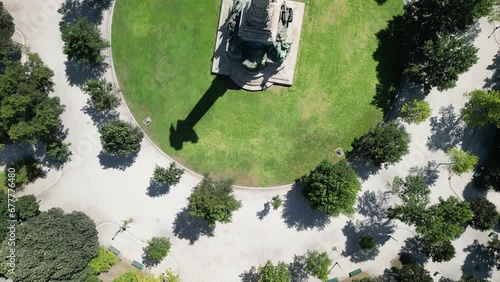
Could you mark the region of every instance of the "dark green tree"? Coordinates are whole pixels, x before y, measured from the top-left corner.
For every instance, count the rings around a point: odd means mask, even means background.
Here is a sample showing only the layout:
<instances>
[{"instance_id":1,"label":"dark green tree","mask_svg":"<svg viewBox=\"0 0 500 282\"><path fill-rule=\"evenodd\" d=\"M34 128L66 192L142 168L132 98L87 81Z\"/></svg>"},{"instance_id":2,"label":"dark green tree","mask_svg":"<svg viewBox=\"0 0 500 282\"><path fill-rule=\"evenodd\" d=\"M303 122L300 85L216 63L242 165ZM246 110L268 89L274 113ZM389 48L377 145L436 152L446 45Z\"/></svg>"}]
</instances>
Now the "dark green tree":
<instances>
[{"instance_id":1,"label":"dark green tree","mask_svg":"<svg viewBox=\"0 0 500 282\"><path fill-rule=\"evenodd\" d=\"M399 177L395 177L391 186L392 192L398 196L402 200L403 204L394 206L393 208L389 210L389 217L398 219L403 222L410 224L422 221L422 216L429 202L430 189L427 186L423 177L419 175L408 175L403 179Z\"/></svg>"},{"instance_id":2,"label":"dark green tree","mask_svg":"<svg viewBox=\"0 0 500 282\"><path fill-rule=\"evenodd\" d=\"M153 173L152 180L158 184L171 186L175 185L179 182L181 177L184 172L184 170L180 168L178 168L174 162L172 162L169 167L168 169L156 165Z\"/></svg>"},{"instance_id":3,"label":"dark green tree","mask_svg":"<svg viewBox=\"0 0 500 282\"><path fill-rule=\"evenodd\" d=\"M259 282L292 282L292 278L289 269L288 264L280 261L277 265L273 265L271 261L267 261L267 263L263 266L258 266L258 272L260 276Z\"/></svg>"},{"instance_id":4,"label":"dark green tree","mask_svg":"<svg viewBox=\"0 0 500 282\"><path fill-rule=\"evenodd\" d=\"M367 277L361 278L360 280L356 280L356 282L387 282L387 280L383 275L379 275L381 276Z\"/></svg>"},{"instance_id":5,"label":"dark green tree","mask_svg":"<svg viewBox=\"0 0 500 282\"><path fill-rule=\"evenodd\" d=\"M9 218L8 201L8 197L7 193L4 192L4 190L0 189L0 230L3 230L3 232L0 232L0 242L3 242L6 237L7 237L8 233L6 231L9 226L8 220L11 220L15 218ZM1 270L0 273L2 273Z\"/></svg>"},{"instance_id":6,"label":"dark green tree","mask_svg":"<svg viewBox=\"0 0 500 282\"><path fill-rule=\"evenodd\" d=\"M485 279L481 279L471 275L463 275L459 281L457 282L489 282L489 281Z\"/></svg>"},{"instance_id":7,"label":"dark green tree","mask_svg":"<svg viewBox=\"0 0 500 282\"><path fill-rule=\"evenodd\" d=\"M55 141L50 143L46 145L47 153L48 155L57 161L63 162L69 158L72 154L72 153L69 147L72 143L65 143L59 140L55 140Z\"/></svg>"},{"instance_id":8,"label":"dark green tree","mask_svg":"<svg viewBox=\"0 0 500 282\"><path fill-rule=\"evenodd\" d=\"M105 58L101 55L101 51L109 46L108 42L102 38L101 34L97 25L90 23L84 16L75 23L67 23L62 28L62 39L64 42L63 53L67 55L68 60L76 59L78 63L90 63L94 64L103 62Z\"/></svg>"},{"instance_id":9,"label":"dark green tree","mask_svg":"<svg viewBox=\"0 0 500 282\"><path fill-rule=\"evenodd\" d=\"M499 240L497 235L495 234L490 240L488 243L487 248L488 252L492 257L494 259L497 270L500 270L500 240Z\"/></svg>"},{"instance_id":10,"label":"dark green tree","mask_svg":"<svg viewBox=\"0 0 500 282\"><path fill-rule=\"evenodd\" d=\"M370 250L375 248L376 247L376 243L373 237L368 235L363 235L358 237L358 243L362 250Z\"/></svg>"},{"instance_id":11,"label":"dark green tree","mask_svg":"<svg viewBox=\"0 0 500 282\"><path fill-rule=\"evenodd\" d=\"M422 266L418 264L414 263L409 264L405 264L400 268L393 267L391 268L395 281L400 282L434 282L429 272Z\"/></svg>"},{"instance_id":12,"label":"dark green tree","mask_svg":"<svg viewBox=\"0 0 500 282\"><path fill-rule=\"evenodd\" d=\"M308 250L305 257L305 269L308 274L317 278L324 281L328 279L329 270L332 264L331 260L326 252L319 252L315 250L312 251Z\"/></svg>"},{"instance_id":13,"label":"dark green tree","mask_svg":"<svg viewBox=\"0 0 500 282\"><path fill-rule=\"evenodd\" d=\"M201 182L194 188L192 193L188 200L189 200L189 214L190 216L203 218L211 227L215 226L216 222L227 223L231 222L232 213L241 208L241 202L235 199L233 194L232 181L230 180L214 180L209 175L205 175Z\"/></svg>"},{"instance_id":14,"label":"dark green tree","mask_svg":"<svg viewBox=\"0 0 500 282\"><path fill-rule=\"evenodd\" d=\"M4 58L6 56L12 51L13 43L11 39L15 31L15 25L14 27L13 17L9 13L4 7L3 2L0 2L0 58Z\"/></svg>"},{"instance_id":15,"label":"dark green tree","mask_svg":"<svg viewBox=\"0 0 500 282\"><path fill-rule=\"evenodd\" d=\"M444 241L440 243L436 244L428 244L424 239L422 247L422 251L426 256L431 257L433 262L443 262L450 261L455 256L456 252L454 247L451 242L452 241Z\"/></svg>"},{"instance_id":16,"label":"dark green tree","mask_svg":"<svg viewBox=\"0 0 500 282\"><path fill-rule=\"evenodd\" d=\"M16 233L16 270L14 274L6 271L7 264L4 262L0 264L0 273L4 273L15 281L85 281L88 274L88 265L90 260L98 255L98 247L96 225L88 216L81 212L73 212L65 215L61 208L53 208L36 216L17 226ZM0 251L2 259L6 261L10 246L2 244Z\"/></svg>"},{"instance_id":17,"label":"dark green tree","mask_svg":"<svg viewBox=\"0 0 500 282\"><path fill-rule=\"evenodd\" d=\"M104 153L108 155L114 155L131 156L135 154L140 150L141 144L140 144L143 138L143 133L139 128L121 120L114 120L104 124L99 128L100 138Z\"/></svg>"},{"instance_id":18,"label":"dark green tree","mask_svg":"<svg viewBox=\"0 0 500 282\"><path fill-rule=\"evenodd\" d=\"M470 208L474 215L471 221L471 226L476 229L483 231L491 229L497 224L499 217L499 213L498 213L496 205L487 199L483 197L476 197L470 204Z\"/></svg>"},{"instance_id":19,"label":"dark green tree","mask_svg":"<svg viewBox=\"0 0 500 282\"><path fill-rule=\"evenodd\" d=\"M412 83L422 85L425 93L428 94L434 86L440 91L455 87L459 75L470 69L470 67L476 63L478 59L477 54L477 49L466 37L458 38L454 36L441 35L437 39L425 41L411 56L410 62L405 72Z\"/></svg>"},{"instance_id":20,"label":"dark green tree","mask_svg":"<svg viewBox=\"0 0 500 282\"><path fill-rule=\"evenodd\" d=\"M346 160L342 160L334 164L329 161L324 160L313 170L307 175L302 178L305 188L305 194L310 202L311 206L334 216L341 214L352 214L354 211L354 207L356 200L356 196L361 188L360 182L355 172Z\"/></svg>"},{"instance_id":21,"label":"dark green tree","mask_svg":"<svg viewBox=\"0 0 500 282\"><path fill-rule=\"evenodd\" d=\"M466 94L469 99L462 111L463 120L470 126L483 125L492 123L500 127L500 91L494 90L489 91L481 90L475 90L471 92Z\"/></svg>"},{"instance_id":22,"label":"dark green tree","mask_svg":"<svg viewBox=\"0 0 500 282\"><path fill-rule=\"evenodd\" d=\"M38 161L31 156L27 156L13 163L4 169L6 174L9 174L8 168L13 168L15 171L14 183L15 187L12 189L19 190L23 188L30 183L34 182L35 180L43 175L43 171ZM8 186L9 179L7 177L6 182L6 186Z\"/></svg>"},{"instance_id":23,"label":"dark green tree","mask_svg":"<svg viewBox=\"0 0 500 282\"><path fill-rule=\"evenodd\" d=\"M390 122L385 124L379 124L373 128L367 133L360 137L355 139L352 145L353 151L358 153L373 164L379 167L383 164L388 165L396 163L400 161L402 157L408 153L409 149L410 136L404 127L400 127L398 123Z\"/></svg>"},{"instance_id":24,"label":"dark green tree","mask_svg":"<svg viewBox=\"0 0 500 282\"><path fill-rule=\"evenodd\" d=\"M120 100L113 92L113 84L103 79L99 80L93 79L91 80L87 80L82 87L83 91L90 96L90 100L92 105L96 110L101 111L109 111L115 109L120 104Z\"/></svg>"},{"instance_id":25,"label":"dark green tree","mask_svg":"<svg viewBox=\"0 0 500 282\"><path fill-rule=\"evenodd\" d=\"M26 195L24 196L18 197L15 206L16 206L16 210L17 218L22 221L28 220L27 219L35 216L38 215L39 211L39 205L35 196L33 195Z\"/></svg>"},{"instance_id":26,"label":"dark green tree","mask_svg":"<svg viewBox=\"0 0 500 282\"><path fill-rule=\"evenodd\" d=\"M148 241L148 245L144 249L146 253L149 258L156 262L160 262L162 260L167 256L169 251L170 251L171 245L169 238L163 237L153 237L152 239Z\"/></svg>"}]
</instances>

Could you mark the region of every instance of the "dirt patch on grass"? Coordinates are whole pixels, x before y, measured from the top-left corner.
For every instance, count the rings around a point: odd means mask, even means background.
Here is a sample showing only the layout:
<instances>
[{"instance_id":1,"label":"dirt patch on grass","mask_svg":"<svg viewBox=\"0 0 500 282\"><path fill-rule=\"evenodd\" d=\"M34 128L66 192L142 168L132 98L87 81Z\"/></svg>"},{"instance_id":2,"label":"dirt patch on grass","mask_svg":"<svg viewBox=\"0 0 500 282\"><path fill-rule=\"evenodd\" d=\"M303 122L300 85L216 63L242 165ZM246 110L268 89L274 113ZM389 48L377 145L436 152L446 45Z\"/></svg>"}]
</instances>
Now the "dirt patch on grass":
<instances>
[{"instance_id":1,"label":"dirt patch on grass","mask_svg":"<svg viewBox=\"0 0 500 282\"><path fill-rule=\"evenodd\" d=\"M130 262L123 260L119 260L116 264L112 266L108 272L99 274L99 278L104 282L110 282L126 273L130 272L140 274L141 272L136 268L131 265Z\"/></svg>"},{"instance_id":2,"label":"dirt patch on grass","mask_svg":"<svg viewBox=\"0 0 500 282\"><path fill-rule=\"evenodd\" d=\"M348 0L335 0L325 9L323 14L320 18L319 27L320 25L320 31L323 32L329 31L329 27L335 24L339 23L350 14L351 10Z\"/></svg>"}]
</instances>

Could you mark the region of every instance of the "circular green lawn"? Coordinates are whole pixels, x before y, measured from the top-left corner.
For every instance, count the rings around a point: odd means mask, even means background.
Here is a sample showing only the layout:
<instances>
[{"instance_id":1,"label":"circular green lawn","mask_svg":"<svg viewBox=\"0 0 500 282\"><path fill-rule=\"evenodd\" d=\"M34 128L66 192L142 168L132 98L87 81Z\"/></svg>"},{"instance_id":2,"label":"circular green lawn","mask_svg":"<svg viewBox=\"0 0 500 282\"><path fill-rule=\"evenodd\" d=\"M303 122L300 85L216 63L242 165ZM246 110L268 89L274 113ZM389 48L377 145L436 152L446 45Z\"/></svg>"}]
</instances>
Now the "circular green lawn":
<instances>
[{"instance_id":1,"label":"circular green lawn","mask_svg":"<svg viewBox=\"0 0 500 282\"><path fill-rule=\"evenodd\" d=\"M321 0L307 1L294 84L291 88L276 86L260 93L234 89L226 79L219 79L210 74L212 56L221 0L185 0L181 1L165 0L117 0L114 12L112 36L113 58L120 86L128 104L136 119L140 121L149 116L153 122L143 127L151 139L168 154L184 165L200 173L232 178L240 185L264 186L288 183L312 169L320 160L333 157L336 147L348 149L353 139L381 120L382 112L371 104L377 82L376 61L372 58L378 44L375 33L387 26L387 21L402 12L403 0L389 0L381 6L373 0ZM196 124L192 129L188 124Z\"/></svg>"}]
</instances>

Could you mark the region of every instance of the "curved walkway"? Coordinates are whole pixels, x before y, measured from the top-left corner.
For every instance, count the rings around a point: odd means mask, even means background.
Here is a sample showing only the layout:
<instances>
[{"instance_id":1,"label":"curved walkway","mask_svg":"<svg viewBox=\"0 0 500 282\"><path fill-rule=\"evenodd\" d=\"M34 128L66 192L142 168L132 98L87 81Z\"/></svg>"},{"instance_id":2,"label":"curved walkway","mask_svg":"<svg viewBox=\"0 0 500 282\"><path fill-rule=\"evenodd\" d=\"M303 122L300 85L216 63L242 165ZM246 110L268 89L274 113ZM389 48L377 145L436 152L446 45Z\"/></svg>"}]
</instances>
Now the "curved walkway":
<instances>
[{"instance_id":1,"label":"curved walkway","mask_svg":"<svg viewBox=\"0 0 500 282\"><path fill-rule=\"evenodd\" d=\"M67 77L79 78L79 70L67 62L62 50L62 43L59 28L61 16L57 11L62 4L62 0L33 1L5 0L4 5L13 14L16 26L25 36L26 44L32 51L38 53L54 72L55 94L67 107L62 117L65 127L69 129L67 141L71 142L72 160L62 169L60 179L49 188L33 185L27 188L25 192L39 195L42 210L57 206L67 211L80 210L86 213L97 222L103 222L99 226L99 239L102 244L109 244L117 222L127 218L135 219L128 229L134 236L137 245L124 253L129 260L141 260L142 255L141 242L145 242L154 236L169 236L173 245L171 254L178 264L178 271L184 281L214 281L229 282L238 281L241 273L270 259L274 261L291 261L294 254L302 254L311 249L330 252L333 247L343 251L350 238L340 230L350 220L365 220L361 214L355 214L352 219L343 216L326 219L310 209L299 193L287 185L273 190L236 189L234 194L243 204L242 208L234 214L232 224L220 224L213 230L186 216L184 210L192 188L200 181L200 176L194 172L188 171L177 186L169 188L168 195L150 198L146 193L155 164L166 165L172 161L146 137L142 143L142 149L130 167L123 168L120 161L103 158L99 155L101 150L97 128L92 119L83 111L88 97ZM429 151L426 145L431 129L431 122L418 125L412 125L407 128L412 134L411 152L398 164L369 177L363 182L363 191L385 191L387 182L397 175L406 175L411 167L426 165L428 160L442 161L445 157L442 151ZM480 48L478 64L461 78L455 89L442 93L434 91L427 97L437 115L438 108L452 103L458 108L465 103L463 93L482 86L484 77L491 75L486 69L497 50L484 30L475 41ZM380 274L404 243L398 234L398 241L392 240L380 248L380 253L375 260L357 264L342 258L342 269L334 268L329 276L344 278L350 270L360 267L369 272ZM484 243L488 238L468 231L456 241L457 257L441 267L446 277L456 279L465 255L461 250L477 236ZM263 205L277 194L287 199L283 208L266 212ZM104 12L101 29L104 35L110 39L112 9ZM132 122L136 122L124 102L119 108L120 118ZM453 194L450 189L433 189L432 197L434 201L440 196L446 197ZM448 187L447 176L439 175L435 187ZM117 81L112 67L105 75L108 80ZM151 269L159 274L165 270L163 265ZM435 269L434 264L426 264L429 270ZM481 25L486 28L490 26L482 20Z\"/></svg>"}]
</instances>

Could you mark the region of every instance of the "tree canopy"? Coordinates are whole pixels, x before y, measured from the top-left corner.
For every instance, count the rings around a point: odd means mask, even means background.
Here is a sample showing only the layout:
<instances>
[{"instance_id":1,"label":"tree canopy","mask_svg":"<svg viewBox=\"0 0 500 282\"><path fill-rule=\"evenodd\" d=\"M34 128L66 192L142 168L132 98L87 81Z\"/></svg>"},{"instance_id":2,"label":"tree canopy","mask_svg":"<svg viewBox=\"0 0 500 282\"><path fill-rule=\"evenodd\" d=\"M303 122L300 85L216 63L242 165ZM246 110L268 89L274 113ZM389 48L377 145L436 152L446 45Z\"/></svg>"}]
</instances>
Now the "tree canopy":
<instances>
[{"instance_id":1,"label":"tree canopy","mask_svg":"<svg viewBox=\"0 0 500 282\"><path fill-rule=\"evenodd\" d=\"M175 185L180 181L180 179L184 172L184 170L180 168L179 169L173 161L168 168L169 169L156 165L153 173L152 180L159 184L163 184L168 185L170 186Z\"/></svg>"},{"instance_id":2,"label":"tree canopy","mask_svg":"<svg viewBox=\"0 0 500 282\"><path fill-rule=\"evenodd\" d=\"M414 263L409 264L405 264L400 268L393 267L391 268L395 281L400 282L434 282L429 272L422 266L418 264Z\"/></svg>"},{"instance_id":3,"label":"tree canopy","mask_svg":"<svg viewBox=\"0 0 500 282\"><path fill-rule=\"evenodd\" d=\"M0 59L8 55L12 49L13 43L11 39L15 31L15 26L13 21L13 17L10 14L5 8L2 1L0 4Z\"/></svg>"},{"instance_id":4,"label":"tree canopy","mask_svg":"<svg viewBox=\"0 0 500 282\"><path fill-rule=\"evenodd\" d=\"M470 208L474 215L471 221L471 226L476 229L483 231L491 229L498 223L499 215L496 205L487 199L483 197L476 197L470 204Z\"/></svg>"},{"instance_id":5,"label":"tree canopy","mask_svg":"<svg viewBox=\"0 0 500 282\"><path fill-rule=\"evenodd\" d=\"M15 169L14 185L15 184L14 190L20 190L30 183L34 182L37 179L43 175L43 171L38 161L31 156L27 156L9 165L9 166L4 169L7 176L9 172L8 167ZM8 181L8 179L5 180Z\"/></svg>"},{"instance_id":6,"label":"tree canopy","mask_svg":"<svg viewBox=\"0 0 500 282\"><path fill-rule=\"evenodd\" d=\"M369 235L363 235L358 237L358 243L362 250L370 250L375 248L376 247L376 243L373 237Z\"/></svg>"},{"instance_id":7,"label":"tree canopy","mask_svg":"<svg viewBox=\"0 0 500 282\"><path fill-rule=\"evenodd\" d=\"M100 248L99 246L98 256L94 257L89 263L90 268L89 273L91 275L97 275L101 273L106 272L118 261L117 257L110 251L105 249L101 246Z\"/></svg>"},{"instance_id":8,"label":"tree canopy","mask_svg":"<svg viewBox=\"0 0 500 282\"><path fill-rule=\"evenodd\" d=\"M267 261L267 263L263 266L258 266L258 272L260 276L259 282L292 282L292 278L289 269L288 264L280 261L277 265L273 265L271 261Z\"/></svg>"},{"instance_id":9,"label":"tree canopy","mask_svg":"<svg viewBox=\"0 0 500 282\"><path fill-rule=\"evenodd\" d=\"M470 126L482 125L492 123L500 127L500 91L494 90L489 91L481 90L475 90L471 92L466 94L469 99L465 106L462 110L463 120Z\"/></svg>"},{"instance_id":10,"label":"tree canopy","mask_svg":"<svg viewBox=\"0 0 500 282\"><path fill-rule=\"evenodd\" d=\"M105 40L102 37L98 27L96 24L89 23L87 19L84 16L75 23L67 23L62 28L62 39L64 42L63 53L67 55L68 60L76 59L78 63L100 63L104 61L104 57L101 55L101 51L105 48L109 47L109 43Z\"/></svg>"},{"instance_id":11,"label":"tree canopy","mask_svg":"<svg viewBox=\"0 0 500 282\"><path fill-rule=\"evenodd\" d=\"M451 147L446 153L450 160L450 163L448 167L450 171L458 175L471 171L478 161L478 157L467 151L463 151L461 148Z\"/></svg>"},{"instance_id":12,"label":"tree canopy","mask_svg":"<svg viewBox=\"0 0 500 282\"><path fill-rule=\"evenodd\" d=\"M148 241L148 245L145 247L145 251L148 257L152 259L152 260L156 262L160 262L162 260L167 256L169 251L171 247L171 244L169 238L163 237L153 237L152 239Z\"/></svg>"},{"instance_id":13,"label":"tree canopy","mask_svg":"<svg viewBox=\"0 0 500 282\"><path fill-rule=\"evenodd\" d=\"M30 218L38 215L39 211L39 205L35 196L33 195L25 195L18 198L17 197L16 206L16 212L18 220L24 221Z\"/></svg>"},{"instance_id":14,"label":"tree canopy","mask_svg":"<svg viewBox=\"0 0 500 282\"><path fill-rule=\"evenodd\" d=\"M403 120L409 123L420 123L424 121L431 116L432 111L428 102L424 101L420 101L416 99L406 103L402 106L400 115Z\"/></svg>"},{"instance_id":15,"label":"tree canopy","mask_svg":"<svg viewBox=\"0 0 500 282\"><path fill-rule=\"evenodd\" d=\"M315 250L313 251L308 250L306 254L305 261L305 269L309 275L311 275L323 281L327 280L330 268L332 264L331 260L326 252L319 252Z\"/></svg>"},{"instance_id":16,"label":"tree canopy","mask_svg":"<svg viewBox=\"0 0 500 282\"><path fill-rule=\"evenodd\" d=\"M190 216L203 218L211 227L215 226L216 222L227 223L231 222L233 212L241 208L241 202L235 199L233 194L232 181L230 180L217 180L212 178L208 175L205 175L201 182L194 188L192 193L188 200L189 202L189 214Z\"/></svg>"},{"instance_id":17,"label":"tree canopy","mask_svg":"<svg viewBox=\"0 0 500 282\"><path fill-rule=\"evenodd\" d=\"M419 175L408 175L403 179L399 177L395 177L391 186L392 192L398 196L403 202L401 205L395 205L389 212L389 217L399 219L399 220L408 224L414 224L421 221L423 212L425 211L429 201L430 190L426 184L424 178Z\"/></svg>"},{"instance_id":18,"label":"tree canopy","mask_svg":"<svg viewBox=\"0 0 500 282\"><path fill-rule=\"evenodd\" d=\"M379 167L383 164L387 165L396 163L400 161L404 155L408 154L409 148L410 136L404 127L400 127L399 124L392 122L383 124L379 124L364 135L355 139L352 145L354 151L362 155L366 160Z\"/></svg>"},{"instance_id":19,"label":"tree canopy","mask_svg":"<svg viewBox=\"0 0 500 282\"><path fill-rule=\"evenodd\" d=\"M360 182L355 172L346 160L342 160L334 164L329 161L324 160L313 170L307 175L302 178L305 188L305 194L310 202L311 206L334 216L341 214L352 214L354 211L354 207L356 200L356 196L361 188Z\"/></svg>"},{"instance_id":20,"label":"tree canopy","mask_svg":"<svg viewBox=\"0 0 500 282\"><path fill-rule=\"evenodd\" d=\"M109 111L114 109L120 104L120 100L113 92L113 84L103 79L99 80L94 79L90 80L87 80L82 87L83 91L90 96L90 100L94 108L99 111Z\"/></svg>"},{"instance_id":21,"label":"tree canopy","mask_svg":"<svg viewBox=\"0 0 500 282\"><path fill-rule=\"evenodd\" d=\"M440 243L436 244L430 244L428 243L424 240L423 242L422 251L425 255L431 257L433 262L443 262L450 261L454 257L456 252L454 247L451 242L452 241L444 241Z\"/></svg>"},{"instance_id":22,"label":"tree canopy","mask_svg":"<svg viewBox=\"0 0 500 282\"><path fill-rule=\"evenodd\" d=\"M497 270L500 270L500 240L499 240L497 235L494 235L488 243L487 248L488 252L492 257L494 259Z\"/></svg>"},{"instance_id":23,"label":"tree canopy","mask_svg":"<svg viewBox=\"0 0 500 282\"><path fill-rule=\"evenodd\" d=\"M99 128L100 138L104 153L108 155L114 155L131 156L135 154L140 150L143 133L139 128L121 120L113 120L104 124Z\"/></svg>"},{"instance_id":24,"label":"tree canopy","mask_svg":"<svg viewBox=\"0 0 500 282\"><path fill-rule=\"evenodd\" d=\"M7 273L7 276L16 281L85 281L88 271L87 267L90 260L98 255L98 247L96 225L88 216L81 212L73 212L65 215L61 208L53 208L45 212L40 213L37 217L30 218L25 222L19 225L16 230L16 271L13 275L5 271L6 263L1 263L0 272ZM5 243L1 248L2 257L5 261L10 248Z\"/></svg>"}]
</instances>

